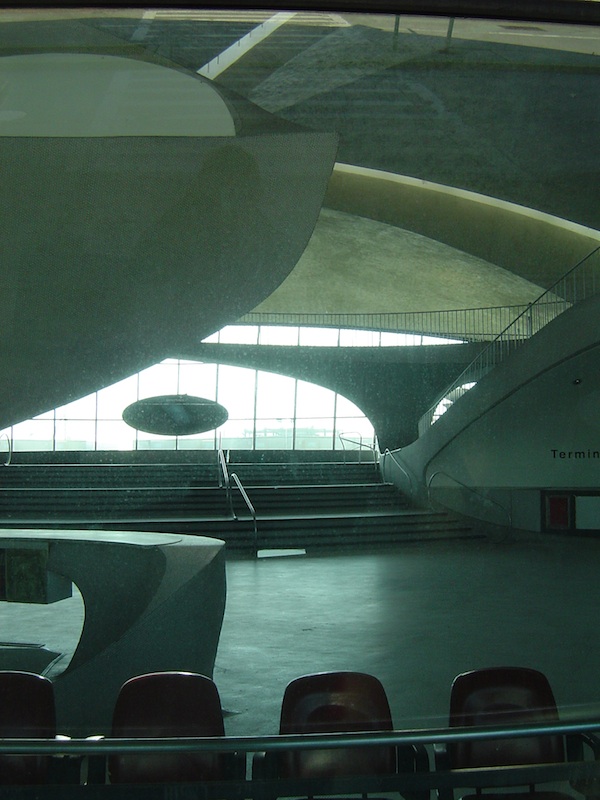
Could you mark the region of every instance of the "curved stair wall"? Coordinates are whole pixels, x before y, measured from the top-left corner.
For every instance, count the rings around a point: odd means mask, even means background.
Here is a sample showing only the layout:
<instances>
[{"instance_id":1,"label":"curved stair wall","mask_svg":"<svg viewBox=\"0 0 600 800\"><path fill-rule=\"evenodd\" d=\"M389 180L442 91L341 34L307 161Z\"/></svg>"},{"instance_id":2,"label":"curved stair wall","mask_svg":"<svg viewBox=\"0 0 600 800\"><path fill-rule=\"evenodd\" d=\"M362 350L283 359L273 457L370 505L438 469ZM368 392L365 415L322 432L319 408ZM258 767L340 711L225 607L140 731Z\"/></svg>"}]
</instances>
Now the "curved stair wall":
<instances>
[{"instance_id":1,"label":"curved stair wall","mask_svg":"<svg viewBox=\"0 0 600 800\"><path fill-rule=\"evenodd\" d=\"M558 493L591 496L598 492L598 466L600 462L600 417L597 412L600 402L600 333L597 322L600 311L600 298L596 296L567 311L529 340L495 369L486 375L414 443L393 454L383 456L383 474L406 492L420 505L439 504L481 521L533 531L544 530L546 526L543 510L546 494Z\"/></svg>"}]
</instances>

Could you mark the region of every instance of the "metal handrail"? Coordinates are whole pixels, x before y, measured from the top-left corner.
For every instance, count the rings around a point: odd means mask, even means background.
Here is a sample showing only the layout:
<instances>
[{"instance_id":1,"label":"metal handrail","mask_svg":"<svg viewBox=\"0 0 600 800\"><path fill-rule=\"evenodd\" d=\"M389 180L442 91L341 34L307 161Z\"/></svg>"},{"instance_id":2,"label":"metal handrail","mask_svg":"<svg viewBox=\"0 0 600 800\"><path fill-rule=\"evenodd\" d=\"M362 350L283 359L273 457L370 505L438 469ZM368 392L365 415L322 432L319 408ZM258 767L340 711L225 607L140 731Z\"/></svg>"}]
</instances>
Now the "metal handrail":
<instances>
[{"instance_id":1,"label":"metal handrail","mask_svg":"<svg viewBox=\"0 0 600 800\"><path fill-rule=\"evenodd\" d=\"M6 438L8 445L8 458L4 462L4 466L9 466L11 463L13 451L12 439L8 435L7 433L0 434L0 438Z\"/></svg>"},{"instance_id":2,"label":"metal handrail","mask_svg":"<svg viewBox=\"0 0 600 800\"><path fill-rule=\"evenodd\" d=\"M405 467L401 464L394 454L390 450L386 448L384 452L384 456L389 456L399 469L405 474L408 479L409 483L409 491L414 494L414 489L412 477ZM382 476L385 481L385 460L384 462L383 472Z\"/></svg>"},{"instance_id":3,"label":"metal handrail","mask_svg":"<svg viewBox=\"0 0 600 800\"><path fill-rule=\"evenodd\" d=\"M362 746L417 744L429 745L448 742L493 740L499 738L520 738L541 735L562 735L600 731L600 718L580 722L536 722L523 725L506 725L400 730L389 731L249 736L142 738L87 738L33 739L5 738L0 740L0 753L17 755L30 754L98 754L110 752L128 753L162 751L179 752L203 750L207 752L257 752L295 749L300 750Z\"/></svg>"},{"instance_id":4,"label":"metal handrail","mask_svg":"<svg viewBox=\"0 0 600 800\"><path fill-rule=\"evenodd\" d=\"M258 539L257 518L256 511L239 477L236 473L231 473L231 477L234 481L242 496L252 516L254 528L254 545L255 555L258 551ZM238 519L237 515L235 518Z\"/></svg>"},{"instance_id":5,"label":"metal handrail","mask_svg":"<svg viewBox=\"0 0 600 800\"><path fill-rule=\"evenodd\" d=\"M377 448L376 444L372 444L363 441L362 433L358 432L350 432L348 433L338 433L338 436L342 445L342 450L344 454L344 462L346 451L345 442L358 445L359 459L358 464L362 463L362 449L364 448L373 452L373 461L377 466L377 460L376 456ZM357 435L358 440L350 438L351 435Z\"/></svg>"},{"instance_id":6,"label":"metal handrail","mask_svg":"<svg viewBox=\"0 0 600 800\"><path fill-rule=\"evenodd\" d=\"M431 498L431 485L435 477L439 475L443 475L487 502L497 506L501 511L507 515L508 521L508 528L512 530L512 516L510 510L506 508L496 501L491 498L487 497L475 489L452 476L443 470L435 470L429 477L426 484L427 488L429 505L433 506Z\"/></svg>"},{"instance_id":7,"label":"metal handrail","mask_svg":"<svg viewBox=\"0 0 600 800\"><path fill-rule=\"evenodd\" d=\"M570 300L555 290L563 283L564 294L567 294L567 283L581 267L600 251L600 245L591 250L547 289L532 303L527 305L461 372L457 378L445 389L419 421L419 434L425 431L435 420L435 411L443 399L453 391L471 382L470 378L477 380L486 372L485 362L491 352L497 350L498 343L508 342L509 346L508 350L516 344L521 343L573 305L596 293L596 283L593 279L591 293L587 293L584 285L581 296L577 297L576 288ZM552 316L544 315L542 323L534 332L531 315L533 309L544 308L553 307L555 312ZM518 324L525 318L525 330L517 331ZM488 363L496 364L498 360L494 357ZM508 334L514 327L514 335ZM555 298L547 301L551 295ZM478 371L477 365L482 365Z\"/></svg>"},{"instance_id":8,"label":"metal handrail","mask_svg":"<svg viewBox=\"0 0 600 800\"><path fill-rule=\"evenodd\" d=\"M225 486L227 510L233 519L237 519L234 511L229 472L223 449L220 440L217 451L218 466L220 464L219 481L219 487Z\"/></svg>"}]
</instances>

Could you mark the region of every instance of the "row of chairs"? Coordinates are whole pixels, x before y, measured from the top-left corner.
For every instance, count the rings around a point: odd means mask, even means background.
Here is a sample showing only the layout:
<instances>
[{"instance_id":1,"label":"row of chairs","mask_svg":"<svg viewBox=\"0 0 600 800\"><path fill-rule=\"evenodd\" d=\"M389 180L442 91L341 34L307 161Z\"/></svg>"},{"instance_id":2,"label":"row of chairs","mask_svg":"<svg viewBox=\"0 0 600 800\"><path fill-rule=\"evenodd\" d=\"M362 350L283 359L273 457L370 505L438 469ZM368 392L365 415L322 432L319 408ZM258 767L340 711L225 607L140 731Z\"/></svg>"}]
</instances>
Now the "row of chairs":
<instances>
[{"instance_id":1,"label":"row of chairs","mask_svg":"<svg viewBox=\"0 0 600 800\"><path fill-rule=\"evenodd\" d=\"M126 682L120 690L114 710L112 736L118 738L219 737L225 735L222 708L216 684L206 676L182 672L162 672L137 676ZM299 677L288 685L283 696L279 734L284 735L321 733L393 731L394 727L388 699L381 683L375 676L354 672L331 672ZM509 727L535 722L558 722L558 713L552 690L545 676L536 670L514 667L481 669L459 675L452 683L449 728L494 725ZM331 779L337 776L406 774L430 771L430 761L426 748L417 745L278 750L254 754L251 769L251 780ZM435 770L472 769L514 765L562 763L567 759L583 759L582 744L589 744L593 758L600 757L600 745L592 735L565 736L554 734L501 739L487 738L434 746ZM109 755L105 778L110 783L163 783L244 780L247 776L245 755L193 751ZM52 683L41 676L20 672L0 672L0 738L53 738L57 734ZM48 782L49 757L2 755L0 759L0 784L27 784ZM429 793L405 791L404 796L416 800ZM570 795L553 793L551 800L561 800ZM440 794L440 800L452 799L452 791Z\"/></svg>"}]
</instances>

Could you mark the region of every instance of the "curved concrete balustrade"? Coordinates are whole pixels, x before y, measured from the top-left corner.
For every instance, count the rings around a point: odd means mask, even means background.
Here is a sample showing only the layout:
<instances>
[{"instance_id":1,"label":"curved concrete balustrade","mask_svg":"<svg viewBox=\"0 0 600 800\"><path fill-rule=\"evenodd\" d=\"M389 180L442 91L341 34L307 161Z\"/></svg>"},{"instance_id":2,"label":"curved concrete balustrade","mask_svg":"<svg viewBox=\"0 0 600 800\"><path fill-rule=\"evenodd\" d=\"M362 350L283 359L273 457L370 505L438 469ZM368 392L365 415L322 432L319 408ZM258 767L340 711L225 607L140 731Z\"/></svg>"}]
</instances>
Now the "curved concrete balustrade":
<instances>
[{"instance_id":1,"label":"curved concrete balustrade","mask_svg":"<svg viewBox=\"0 0 600 800\"><path fill-rule=\"evenodd\" d=\"M329 181L324 203L326 207L401 227L458 249L506 269L534 283L547 288L600 243L600 232L555 216L492 197L411 177L373 169L337 163Z\"/></svg>"},{"instance_id":2,"label":"curved concrete balustrade","mask_svg":"<svg viewBox=\"0 0 600 800\"><path fill-rule=\"evenodd\" d=\"M391 456L383 455L383 467L386 478L408 492L417 504L427 506L432 491L435 501L468 516L505 527L509 517L513 528L534 531L543 530L542 499L544 490L571 491L597 495L600 454L600 427L597 411L600 400L600 336L597 322L600 311L600 295L596 295L571 308L552 321L486 375L416 441Z\"/></svg>"},{"instance_id":3,"label":"curved concrete balustrade","mask_svg":"<svg viewBox=\"0 0 600 800\"><path fill-rule=\"evenodd\" d=\"M77 736L109 732L116 695L123 682L134 675L157 670L183 669L212 676L224 612L226 596L224 542L212 538L136 532L118 533L75 531L0 531L0 548L47 548L47 570L72 580L80 588L85 606L85 621L78 645L67 669L54 680L59 731Z\"/></svg>"}]
</instances>

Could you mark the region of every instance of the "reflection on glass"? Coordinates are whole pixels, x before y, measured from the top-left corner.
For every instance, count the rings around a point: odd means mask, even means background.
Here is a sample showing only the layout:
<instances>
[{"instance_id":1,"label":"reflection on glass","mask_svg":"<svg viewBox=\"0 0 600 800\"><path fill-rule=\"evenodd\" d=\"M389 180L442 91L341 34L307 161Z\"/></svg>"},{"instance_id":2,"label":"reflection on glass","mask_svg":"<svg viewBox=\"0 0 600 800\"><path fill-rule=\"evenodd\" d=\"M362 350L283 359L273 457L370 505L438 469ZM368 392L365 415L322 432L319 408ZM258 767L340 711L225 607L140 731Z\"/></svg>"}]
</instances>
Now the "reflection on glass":
<instances>
[{"instance_id":1,"label":"reflection on glass","mask_svg":"<svg viewBox=\"0 0 600 800\"><path fill-rule=\"evenodd\" d=\"M566 361L541 374L528 376L527 348L517 354L519 395L512 395L509 367L498 376L496 403L487 415L483 381L465 400L477 417L460 429L466 382L446 394L435 414L454 408L410 455L411 409L440 397L456 363L505 328L504 315L530 305L522 324L529 337L539 325L533 302L539 289L570 267L559 253L573 252L571 238L580 226L587 241L597 242L600 217L598 198L598 29L546 24L543 8L600 4L511 1L500 5L515 17L482 21L436 17L433 2L424 18L388 6L389 14L326 14L306 19L301 11L248 51L236 41L258 23L195 9L50 11L7 9L3 53L106 48L151 61L158 57L182 71L199 70L227 47L240 58L210 81L219 89L234 88L280 119L340 135L335 181L347 170L378 167L388 186L402 187L397 208L387 188L379 215L377 197L368 191L353 208L331 182L304 264L307 285L291 282L290 304L254 297L265 308L300 308L307 314L247 314L241 320L291 320L291 325L230 325L206 338L206 357L234 360L245 367L170 359L80 399L54 360L60 352L90 388L104 385L120 351L135 353L135 336L94 337L106 370L95 382L82 336L63 346L61 332L78 318L55 318L65 296L67 270L46 268L54 283L46 304L28 304L26 293L35 287L37 257L20 216L32 219L51 258L60 239L73 241L75 271L95 277L84 299L110 328L110 292L101 279L135 264L116 243L133 237L140 265L119 312L124 319L139 312L157 341L144 341L138 349L155 355L134 365L137 370L167 353L202 354L199 332L205 319L233 320L245 303L228 307L234 276L229 234L241 230L242 253L251 235L268 242L271 230L282 230L277 202L267 208L263 221L250 211L271 167L239 193L233 185L194 184L193 203L223 202L223 224L207 227L179 191L187 175L168 189L166 160L149 155L159 136L141 137L139 156L126 164L129 179L119 180L110 155L92 160L78 156L61 158L42 214L29 213L57 144L29 135L42 170L23 184L10 181L13 124L31 124L2 88L0 123L4 140L4 224L16 230L4 251L23 272L4 267L3 333L21 321L42 339L42 358L17 364L16 379L4 374L6 397L30 380L27 370L43 360L64 391L29 407L39 411L58 401L65 404L8 429L16 451L141 450L159 453L98 454L97 461L210 462L211 477L218 459L168 451L213 450L217 441L231 450L332 450L321 462L369 460L375 429L355 403L320 386L274 373L285 367L263 345L286 345L285 365L324 364L326 352L291 353L292 346L348 348L334 354L361 386L347 392L383 422L402 451L384 472L430 513L446 504L461 515L459 529L437 530L434 521L417 545L412 510L403 515L411 531L382 557L343 556L339 578L329 557L297 559L296 581L281 580L290 558L247 565L228 560L228 610L248 633L249 644L230 641L226 624L215 677L228 707L248 712L227 716L226 733L274 730L283 682L263 669L267 647L256 648L257 626L273 637L271 666L292 675L330 667L367 667L389 687L396 728L447 725L450 679L461 671L492 664L525 664L545 669L558 690L561 719L597 718L598 671L597 622L600 606L596 584L600 537L598 474L586 448L597 448L597 363L580 356L571 375ZM143 397L184 392L220 402L231 416L219 430L175 438L139 433L121 421L124 408ZM156 244L173 219L192 221L192 270L204 275L204 261L213 242L223 270L196 302ZM134 214L119 216L110 236L89 237L93 221L104 219L132 187L157 176L156 199L139 225ZM84 225L71 224L62 207L62 178L83 188ZM263 679L270 694L268 715L240 694ZM573 310L573 337L553 342L561 348L595 332ZM65 124L43 92L43 80L32 87L54 124ZM170 124L178 98L165 93L163 114L151 103L150 112ZM430 355L421 346L459 344L442 333L474 343ZM566 302L559 293L539 310L541 321ZM415 347L415 352L356 353L359 348ZM2 639L28 638L19 620L12 635L3 618ZM144 85L124 86L133 103L147 97ZM524 229L512 226L507 201L519 207ZM377 374L357 371L370 358L383 365ZM378 540L367 512L366 548ZM178 300L191 302L191 315L179 320ZM260 582L269 593L255 603L250 591ZM531 367L546 358L543 335L537 349ZM113 145L133 154L139 143L120 140ZM283 461L285 456L257 453L254 461ZM183 174L203 158L181 158ZM339 524L338 542L357 545ZM415 372L403 387L403 361ZM52 452L30 457L31 462L52 461ZM297 203L300 193L286 186L285 195ZM570 535L543 530L564 524ZM3 425L26 416L10 411ZM377 256L387 240L390 259ZM330 319L356 329L325 326ZM109 210L92 200L108 196ZM189 621L200 635L202 618ZM303 317L323 327L302 327ZM103 107L90 110L102 123ZM300 453L295 461L320 461ZM518 18L538 15L537 25ZM157 299L155 279L165 281ZM351 648L337 636L352 635ZM164 198L173 208L162 216ZM267 274L275 259L263 259Z\"/></svg>"}]
</instances>

